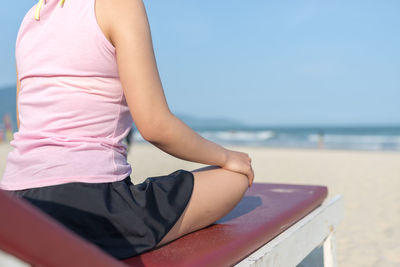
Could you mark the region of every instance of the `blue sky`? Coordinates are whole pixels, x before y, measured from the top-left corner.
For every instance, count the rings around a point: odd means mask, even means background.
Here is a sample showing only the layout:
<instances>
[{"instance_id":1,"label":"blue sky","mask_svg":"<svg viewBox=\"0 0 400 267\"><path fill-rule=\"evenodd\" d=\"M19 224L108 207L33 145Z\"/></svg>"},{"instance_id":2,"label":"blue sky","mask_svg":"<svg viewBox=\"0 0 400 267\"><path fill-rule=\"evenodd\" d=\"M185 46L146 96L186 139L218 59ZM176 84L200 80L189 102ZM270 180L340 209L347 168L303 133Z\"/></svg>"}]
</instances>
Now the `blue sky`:
<instances>
[{"instance_id":1,"label":"blue sky","mask_svg":"<svg viewBox=\"0 0 400 267\"><path fill-rule=\"evenodd\" d=\"M400 124L400 28L400 1L271 1L261 0L245 1L207 0L155 1L145 0L153 37L155 51L164 88L171 109L176 113L182 113L203 117L227 117L251 124L272 125L331 125ZM19 25L26 12L36 2L26 0L8 1L7 10L0 18L0 29L2 33L0 69L0 87L14 83L15 75L14 46Z\"/></svg>"}]
</instances>

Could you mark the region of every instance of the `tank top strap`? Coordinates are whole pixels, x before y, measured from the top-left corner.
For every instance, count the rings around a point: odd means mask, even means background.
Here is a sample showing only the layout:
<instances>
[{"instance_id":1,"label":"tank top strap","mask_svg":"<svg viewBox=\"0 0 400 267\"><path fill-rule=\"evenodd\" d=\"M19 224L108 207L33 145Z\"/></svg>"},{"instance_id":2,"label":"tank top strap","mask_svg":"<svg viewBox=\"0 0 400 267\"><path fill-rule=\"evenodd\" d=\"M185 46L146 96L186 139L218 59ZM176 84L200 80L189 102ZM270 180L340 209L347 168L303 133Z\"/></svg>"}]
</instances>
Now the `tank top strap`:
<instances>
[{"instance_id":1,"label":"tank top strap","mask_svg":"<svg viewBox=\"0 0 400 267\"><path fill-rule=\"evenodd\" d=\"M35 20L40 20L40 11L44 3L45 5L46 1L47 0L39 0L39 1L36 7L35 12ZM65 1L66 0L60 0L59 2L61 7L62 7Z\"/></svg>"},{"instance_id":2,"label":"tank top strap","mask_svg":"<svg viewBox=\"0 0 400 267\"><path fill-rule=\"evenodd\" d=\"M95 0L39 0L39 2L28 11L21 24L16 43L16 58L18 71L20 80L28 77L59 76L90 76L119 78L118 70L116 62L116 53L115 48L106 37L98 24L95 9Z\"/></svg>"}]
</instances>

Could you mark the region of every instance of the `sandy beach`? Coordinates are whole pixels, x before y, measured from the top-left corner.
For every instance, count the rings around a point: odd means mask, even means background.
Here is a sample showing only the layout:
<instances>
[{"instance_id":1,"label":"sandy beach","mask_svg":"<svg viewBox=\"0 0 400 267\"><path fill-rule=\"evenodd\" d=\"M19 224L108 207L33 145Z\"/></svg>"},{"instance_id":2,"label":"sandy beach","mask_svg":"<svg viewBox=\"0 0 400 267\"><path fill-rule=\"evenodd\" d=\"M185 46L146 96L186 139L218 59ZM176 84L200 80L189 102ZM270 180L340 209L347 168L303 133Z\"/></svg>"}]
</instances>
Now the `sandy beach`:
<instances>
[{"instance_id":1,"label":"sandy beach","mask_svg":"<svg viewBox=\"0 0 400 267\"><path fill-rule=\"evenodd\" d=\"M337 194L343 195L345 206L344 218L337 230L337 254L339 266L400 266L400 153L383 151L360 151L297 149L286 149L246 147L230 147L235 149L249 153L253 160L253 165L256 175L255 182L260 182L326 185L329 189L328 199ZM131 148L128 159L133 168L132 178L134 183L139 183L149 176L155 176L165 174L180 169L193 170L203 165L187 162L174 158L150 145L136 143ZM0 144L0 178L4 171L7 155L11 148L8 144Z\"/></svg>"}]
</instances>

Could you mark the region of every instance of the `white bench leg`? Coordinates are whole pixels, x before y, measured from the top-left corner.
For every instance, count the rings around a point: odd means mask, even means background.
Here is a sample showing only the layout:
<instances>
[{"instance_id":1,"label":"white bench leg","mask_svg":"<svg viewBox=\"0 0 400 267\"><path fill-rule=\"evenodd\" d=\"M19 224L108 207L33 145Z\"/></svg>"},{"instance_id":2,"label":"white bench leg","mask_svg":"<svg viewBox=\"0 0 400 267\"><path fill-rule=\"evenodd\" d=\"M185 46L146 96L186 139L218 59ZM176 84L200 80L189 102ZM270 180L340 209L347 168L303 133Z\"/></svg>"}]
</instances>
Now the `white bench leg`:
<instances>
[{"instance_id":1,"label":"white bench leg","mask_svg":"<svg viewBox=\"0 0 400 267\"><path fill-rule=\"evenodd\" d=\"M323 245L323 249L324 257L323 255L324 261L324 266L327 267L337 267L336 250L336 245L335 234L334 229L331 229L331 232L324 242Z\"/></svg>"}]
</instances>

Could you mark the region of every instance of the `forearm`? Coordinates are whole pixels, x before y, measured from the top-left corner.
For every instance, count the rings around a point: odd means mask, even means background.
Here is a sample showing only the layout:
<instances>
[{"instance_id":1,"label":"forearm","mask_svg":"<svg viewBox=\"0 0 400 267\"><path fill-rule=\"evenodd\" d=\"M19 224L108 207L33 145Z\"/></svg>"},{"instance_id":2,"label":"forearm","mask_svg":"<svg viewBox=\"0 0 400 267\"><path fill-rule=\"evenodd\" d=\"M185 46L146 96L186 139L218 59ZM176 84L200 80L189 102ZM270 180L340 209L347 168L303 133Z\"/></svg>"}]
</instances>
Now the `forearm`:
<instances>
[{"instance_id":1,"label":"forearm","mask_svg":"<svg viewBox=\"0 0 400 267\"><path fill-rule=\"evenodd\" d=\"M159 126L157 132L148 139L152 144L169 154L178 158L190 161L209 165L222 166L225 164L227 157L227 150L221 146L210 141L202 137L180 120L172 114L168 118L163 120L163 124Z\"/></svg>"}]
</instances>

